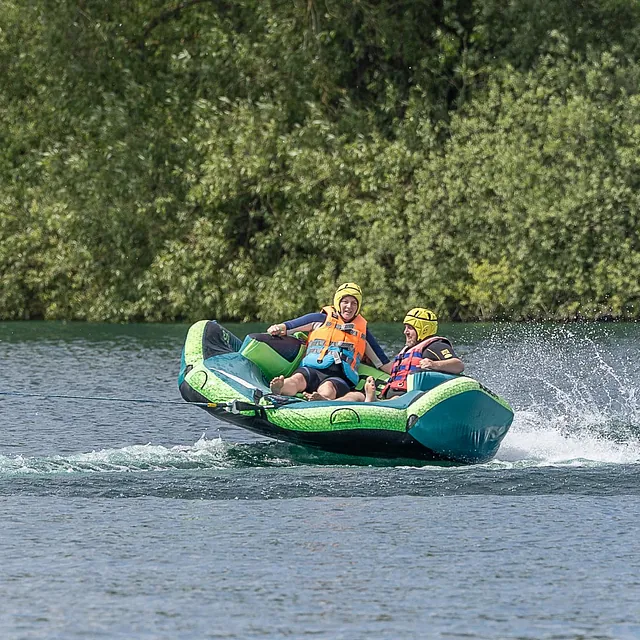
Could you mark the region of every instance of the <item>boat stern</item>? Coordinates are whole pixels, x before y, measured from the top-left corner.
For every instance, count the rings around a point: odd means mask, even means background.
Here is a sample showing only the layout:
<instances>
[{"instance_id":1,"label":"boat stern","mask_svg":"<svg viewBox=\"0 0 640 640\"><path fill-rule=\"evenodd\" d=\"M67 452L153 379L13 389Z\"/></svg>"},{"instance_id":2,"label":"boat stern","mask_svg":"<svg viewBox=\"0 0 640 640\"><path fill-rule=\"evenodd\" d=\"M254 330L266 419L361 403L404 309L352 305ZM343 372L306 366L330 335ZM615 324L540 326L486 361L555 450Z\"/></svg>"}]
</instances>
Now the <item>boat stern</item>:
<instances>
[{"instance_id":1,"label":"boat stern","mask_svg":"<svg viewBox=\"0 0 640 640\"><path fill-rule=\"evenodd\" d=\"M451 460L473 463L486 462L495 456L513 421L513 412L510 406L501 398L472 378L460 377L451 380L431 390L422 397L420 410L410 415L408 433L425 447Z\"/></svg>"}]
</instances>

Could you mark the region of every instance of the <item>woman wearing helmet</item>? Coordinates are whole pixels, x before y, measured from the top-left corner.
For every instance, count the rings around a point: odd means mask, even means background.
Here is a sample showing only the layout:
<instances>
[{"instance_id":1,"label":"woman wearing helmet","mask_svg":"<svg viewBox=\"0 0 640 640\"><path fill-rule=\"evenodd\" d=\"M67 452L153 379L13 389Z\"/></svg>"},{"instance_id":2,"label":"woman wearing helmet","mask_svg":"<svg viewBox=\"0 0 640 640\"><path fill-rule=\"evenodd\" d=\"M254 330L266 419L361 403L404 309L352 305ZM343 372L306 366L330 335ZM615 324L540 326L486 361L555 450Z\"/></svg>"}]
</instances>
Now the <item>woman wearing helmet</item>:
<instances>
[{"instance_id":1,"label":"woman wearing helmet","mask_svg":"<svg viewBox=\"0 0 640 640\"><path fill-rule=\"evenodd\" d=\"M438 327L436 314L425 308L414 308L409 311L404 319L405 346L395 358L392 364L389 381L380 394L381 399L388 399L405 393L407 389L407 377L413 373L425 370L438 371L442 373L457 374L462 373L465 366L455 353L451 343L448 339L436 335ZM376 399L375 392L375 383L373 378L368 378L365 387L365 401L372 401Z\"/></svg>"},{"instance_id":2,"label":"woman wearing helmet","mask_svg":"<svg viewBox=\"0 0 640 640\"><path fill-rule=\"evenodd\" d=\"M358 381L358 367L365 355L376 368L391 372L391 363L373 335L367 328L367 322L361 314L362 294L360 287L353 283L346 283L337 288L332 305L324 307L321 312L308 314L299 318L270 326L267 331L272 335L286 335L295 331L310 331L305 355L299 368L289 377L278 376L271 381L270 386L272 393L291 396L304 391L307 399L314 400L337 399L362 400L362 393L352 391Z\"/></svg>"}]
</instances>

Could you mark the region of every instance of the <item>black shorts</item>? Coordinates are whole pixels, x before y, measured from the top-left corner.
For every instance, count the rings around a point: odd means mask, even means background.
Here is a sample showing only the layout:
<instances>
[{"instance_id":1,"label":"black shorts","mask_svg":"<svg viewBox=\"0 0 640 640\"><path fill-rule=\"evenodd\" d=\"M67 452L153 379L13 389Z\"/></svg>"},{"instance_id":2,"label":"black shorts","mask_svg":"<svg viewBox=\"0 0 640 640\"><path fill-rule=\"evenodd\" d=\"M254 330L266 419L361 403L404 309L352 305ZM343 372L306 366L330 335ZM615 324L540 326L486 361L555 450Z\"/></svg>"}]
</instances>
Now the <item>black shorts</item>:
<instances>
[{"instance_id":1,"label":"black shorts","mask_svg":"<svg viewBox=\"0 0 640 640\"><path fill-rule=\"evenodd\" d=\"M307 383L305 391L310 392L316 391L323 382L328 381L332 383L336 391L336 398L342 397L352 389L353 385L344 377L344 371L341 366L332 365L325 369L317 369L309 367L300 367L293 372L302 374Z\"/></svg>"}]
</instances>

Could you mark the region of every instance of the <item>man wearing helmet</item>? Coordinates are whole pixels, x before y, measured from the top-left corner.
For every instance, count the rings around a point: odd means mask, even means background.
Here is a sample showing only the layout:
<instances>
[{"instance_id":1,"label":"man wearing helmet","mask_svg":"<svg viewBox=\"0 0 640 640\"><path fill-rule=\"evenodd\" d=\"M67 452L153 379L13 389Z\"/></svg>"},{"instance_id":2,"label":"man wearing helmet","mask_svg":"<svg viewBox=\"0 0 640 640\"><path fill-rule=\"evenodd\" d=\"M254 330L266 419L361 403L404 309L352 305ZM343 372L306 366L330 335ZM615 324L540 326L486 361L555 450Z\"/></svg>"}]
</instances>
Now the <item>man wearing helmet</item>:
<instances>
[{"instance_id":1,"label":"man wearing helmet","mask_svg":"<svg viewBox=\"0 0 640 640\"><path fill-rule=\"evenodd\" d=\"M464 365L455 353L451 343L448 339L436 335L438 326L436 314L425 308L414 308L408 312L404 319L405 346L395 358L392 364L389 381L380 394L380 399L388 399L405 393L407 389L407 377L414 373L426 370L438 371L442 373L459 374L464 370ZM369 377L365 385L365 400L370 402L376 399L376 390L374 378Z\"/></svg>"},{"instance_id":2,"label":"man wearing helmet","mask_svg":"<svg viewBox=\"0 0 640 640\"><path fill-rule=\"evenodd\" d=\"M360 287L353 283L346 283L337 288L332 305L324 307L321 312L308 314L299 318L270 326L267 331L272 335L284 335L298 331L310 331L305 355L299 368L289 377L278 376L271 381L270 388L273 393L290 396L305 391L305 397L311 400L340 399L351 400L363 400L362 394L353 390L358 381L358 367L364 356L375 366L389 373L391 369L391 363L373 335L367 328L367 322L361 314L362 294Z\"/></svg>"}]
</instances>

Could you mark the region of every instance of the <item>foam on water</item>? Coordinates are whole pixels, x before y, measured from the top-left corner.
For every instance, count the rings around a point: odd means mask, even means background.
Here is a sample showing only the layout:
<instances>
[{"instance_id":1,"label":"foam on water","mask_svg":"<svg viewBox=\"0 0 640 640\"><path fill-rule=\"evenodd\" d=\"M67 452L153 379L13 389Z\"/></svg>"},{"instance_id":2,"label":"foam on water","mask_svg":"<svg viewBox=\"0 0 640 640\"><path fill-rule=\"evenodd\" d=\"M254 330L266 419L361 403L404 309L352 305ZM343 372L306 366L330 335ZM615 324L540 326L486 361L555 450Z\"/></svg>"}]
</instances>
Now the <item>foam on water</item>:
<instances>
[{"instance_id":1,"label":"foam on water","mask_svg":"<svg viewBox=\"0 0 640 640\"><path fill-rule=\"evenodd\" d=\"M249 466L290 466L292 461L278 456L279 448L270 447L269 443L257 443L253 445L237 445L223 442L220 438L210 439L203 436L193 445L168 447L150 444L130 446L118 449L108 449L64 456L60 455L41 457L9 456L0 456L0 475L53 474L87 472L129 472L200 469L222 469Z\"/></svg>"},{"instance_id":2,"label":"foam on water","mask_svg":"<svg viewBox=\"0 0 640 640\"><path fill-rule=\"evenodd\" d=\"M592 433L588 428L582 428L573 433L564 425L545 424L539 415L532 412L516 412L514 424L502 444L495 461L507 462L541 466L562 464L566 465L613 464L633 464L640 463L640 442L636 437L624 442L617 442L599 433L599 425L595 425Z\"/></svg>"}]
</instances>

